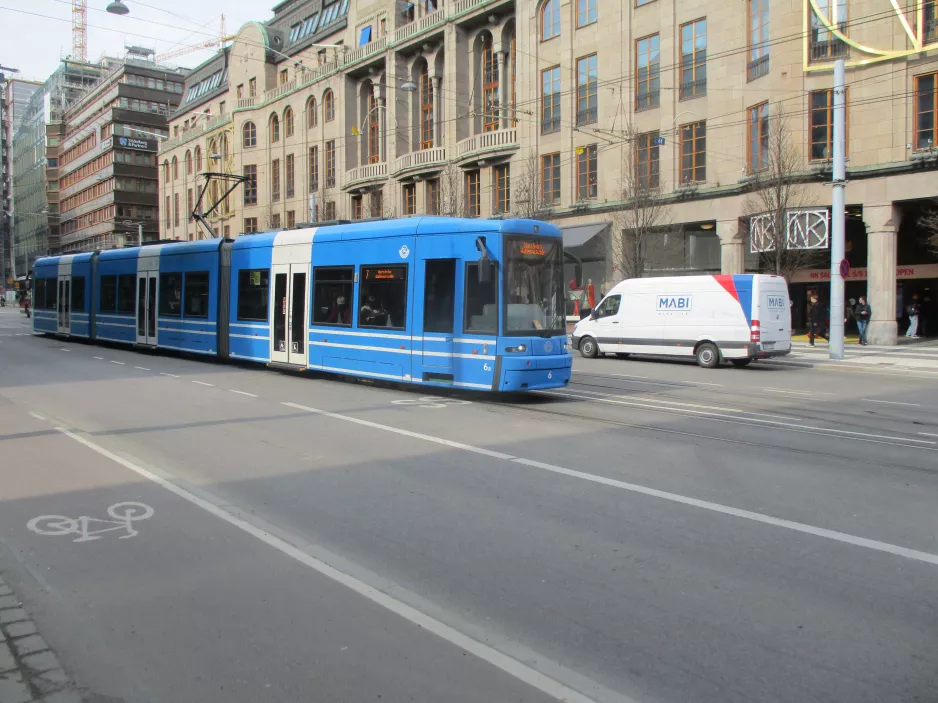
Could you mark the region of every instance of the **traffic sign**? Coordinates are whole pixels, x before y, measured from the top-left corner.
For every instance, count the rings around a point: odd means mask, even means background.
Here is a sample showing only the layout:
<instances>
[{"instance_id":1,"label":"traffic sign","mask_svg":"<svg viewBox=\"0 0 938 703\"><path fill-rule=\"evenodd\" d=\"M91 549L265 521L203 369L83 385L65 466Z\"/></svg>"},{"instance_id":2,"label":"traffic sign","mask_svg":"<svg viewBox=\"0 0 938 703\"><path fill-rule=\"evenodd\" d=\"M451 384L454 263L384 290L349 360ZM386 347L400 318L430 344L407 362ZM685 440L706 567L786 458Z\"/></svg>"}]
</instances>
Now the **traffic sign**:
<instances>
[{"instance_id":1,"label":"traffic sign","mask_svg":"<svg viewBox=\"0 0 938 703\"><path fill-rule=\"evenodd\" d=\"M848 260L845 258L840 261L840 273L841 277L845 279L849 277L850 269L850 265Z\"/></svg>"}]
</instances>

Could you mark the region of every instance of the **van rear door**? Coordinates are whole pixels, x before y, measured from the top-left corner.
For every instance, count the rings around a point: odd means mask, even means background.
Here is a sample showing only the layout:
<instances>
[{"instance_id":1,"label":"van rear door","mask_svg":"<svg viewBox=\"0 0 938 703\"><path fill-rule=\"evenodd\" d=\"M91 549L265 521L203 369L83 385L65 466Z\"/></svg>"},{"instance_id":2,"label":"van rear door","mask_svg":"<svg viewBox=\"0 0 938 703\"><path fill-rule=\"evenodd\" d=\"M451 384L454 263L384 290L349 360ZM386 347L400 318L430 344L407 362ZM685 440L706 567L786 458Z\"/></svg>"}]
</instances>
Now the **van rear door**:
<instances>
[{"instance_id":1,"label":"van rear door","mask_svg":"<svg viewBox=\"0 0 938 703\"><path fill-rule=\"evenodd\" d=\"M764 276L755 276L756 293L753 297L754 306L759 307L753 310L752 320L759 320L760 326L762 349L768 351L790 349L791 341L791 312L787 287L784 277Z\"/></svg>"}]
</instances>

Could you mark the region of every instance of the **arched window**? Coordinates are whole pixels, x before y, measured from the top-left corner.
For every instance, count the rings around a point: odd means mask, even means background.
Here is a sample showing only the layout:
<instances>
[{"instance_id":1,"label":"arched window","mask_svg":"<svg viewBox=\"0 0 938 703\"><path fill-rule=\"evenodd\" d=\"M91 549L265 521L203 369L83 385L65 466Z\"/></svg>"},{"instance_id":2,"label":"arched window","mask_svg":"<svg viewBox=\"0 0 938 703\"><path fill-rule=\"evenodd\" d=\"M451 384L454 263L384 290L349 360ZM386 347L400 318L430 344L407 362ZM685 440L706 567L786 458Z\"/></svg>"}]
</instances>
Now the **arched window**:
<instances>
[{"instance_id":1,"label":"arched window","mask_svg":"<svg viewBox=\"0 0 938 703\"><path fill-rule=\"evenodd\" d=\"M179 174L178 167L178 161L175 155L172 159L172 178L174 181L178 179Z\"/></svg>"},{"instance_id":2,"label":"arched window","mask_svg":"<svg viewBox=\"0 0 938 703\"><path fill-rule=\"evenodd\" d=\"M285 135L286 138L292 137L294 133L294 114L291 107L287 107L284 111L283 119Z\"/></svg>"},{"instance_id":3,"label":"arched window","mask_svg":"<svg viewBox=\"0 0 938 703\"><path fill-rule=\"evenodd\" d=\"M368 145L369 163L380 163L380 110L378 106L377 94L374 85L372 84L369 95L368 104L369 114L368 112L367 121L369 126L368 135Z\"/></svg>"},{"instance_id":4,"label":"arched window","mask_svg":"<svg viewBox=\"0 0 938 703\"><path fill-rule=\"evenodd\" d=\"M311 96L308 100L306 106L306 114L307 128L312 128L318 125L317 102L315 98Z\"/></svg>"},{"instance_id":5,"label":"arched window","mask_svg":"<svg viewBox=\"0 0 938 703\"><path fill-rule=\"evenodd\" d=\"M270 116L269 127L269 140L272 144L278 142L280 138L280 124L279 117L275 114Z\"/></svg>"},{"instance_id":6,"label":"arched window","mask_svg":"<svg viewBox=\"0 0 938 703\"><path fill-rule=\"evenodd\" d=\"M164 160L163 165L163 179L165 183L168 183L170 179L170 166L168 160Z\"/></svg>"},{"instance_id":7,"label":"arched window","mask_svg":"<svg viewBox=\"0 0 938 703\"><path fill-rule=\"evenodd\" d=\"M187 176L192 175L193 169L192 154L188 149L185 154L185 168Z\"/></svg>"},{"instance_id":8,"label":"arched window","mask_svg":"<svg viewBox=\"0 0 938 703\"><path fill-rule=\"evenodd\" d=\"M243 125L243 148L248 148L256 146L256 127L254 123L249 121Z\"/></svg>"},{"instance_id":9,"label":"arched window","mask_svg":"<svg viewBox=\"0 0 938 703\"><path fill-rule=\"evenodd\" d=\"M487 33L483 39L482 56L483 88L483 132L495 131L499 129L500 106L499 93L500 89L499 70L497 55L494 48L492 35Z\"/></svg>"},{"instance_id":10,"label":"arched window","mask_svg":"<svg viewBox=\"0 0 938 703\"><path fill-rule=\"evenodd\" d=\"M543 6L541 12L541 40L547 40L559 36L560 32L560 0L548 0Z\"/></svg>"},{"instance_id":11,"label":"arched window","mask_svg":"<svg viewBox=\"0 0 938 703\"><path fill-rule=\"evenodd\" d=\"M420 106L420 129L421 149L429 149L433 147L434 143L434 100L432 80L429 74L428 66L425 62L421 68L419 84Z\"/></svg>"},{"instance_id":12,"label":"arched window","mask_svg":"<svg viewBox=\"0 0 938 703\"><path fill-rule=\"evenodd\" d=\"M324 120L326 123L335 119L335 113L334 96L331 89L327 89L323 96L323 102Z\"/></svg>"},{"instance_id":13,"label":"arched window","mask_svg":"<svg viewBox=\"0 0 938 703\"><path fill-rule=\"evenodd\" d=\"M197 173L202 171L202 154L201 147L196 147L194 154L195 154L195 169Z\"/></svg>"}]
</instances>

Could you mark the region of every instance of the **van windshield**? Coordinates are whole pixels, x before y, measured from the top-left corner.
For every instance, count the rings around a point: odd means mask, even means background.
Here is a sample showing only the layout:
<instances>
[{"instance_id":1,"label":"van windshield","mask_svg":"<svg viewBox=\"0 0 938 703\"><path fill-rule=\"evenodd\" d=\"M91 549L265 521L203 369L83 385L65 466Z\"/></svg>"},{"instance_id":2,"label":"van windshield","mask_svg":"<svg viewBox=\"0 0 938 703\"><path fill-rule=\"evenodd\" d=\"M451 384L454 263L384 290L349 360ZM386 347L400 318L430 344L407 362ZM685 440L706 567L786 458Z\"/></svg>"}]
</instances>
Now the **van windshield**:
<instances>
[{"instance_id":1,"label":"van windshield","mask_svg":"<svg viewBox=\"0 0 938 703\"><path fill-rule=\"evenodd\" d=\"M553 336L565 333L565 312L563 296L562 245L558 238L523 237L511 237L506 239L505 318L505 334L513 336Z\"/></svg>"}]
</instances>

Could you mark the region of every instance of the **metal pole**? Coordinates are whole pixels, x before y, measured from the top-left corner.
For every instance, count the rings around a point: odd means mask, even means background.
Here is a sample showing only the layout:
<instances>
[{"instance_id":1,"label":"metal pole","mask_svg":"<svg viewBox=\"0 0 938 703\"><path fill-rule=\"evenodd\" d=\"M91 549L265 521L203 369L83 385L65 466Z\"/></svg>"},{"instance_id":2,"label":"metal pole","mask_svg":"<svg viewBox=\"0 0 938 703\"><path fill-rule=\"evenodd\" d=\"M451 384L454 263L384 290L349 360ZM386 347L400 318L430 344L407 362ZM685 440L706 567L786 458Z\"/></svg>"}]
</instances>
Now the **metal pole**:
<instances>
[{"instance_id":1,"label":"metal pole","mask_svg":"<svg viewBox=\"0 0 938 703\"><path fill-rule=\"evenodd\" d=\"M844 359L844 282L841 272L841 262L845 260L845 90L845 61L841 59L836 61L834 69L833 108L833 179L831 237L831 271L829 353L831 359Z\"/></svg>"},{"instance_id":2,"label":"metal pole","mask_svg":"<svg viewBox=\"0 0 938 703\"><path fill-rule=\"evenodd\" d=\"M138 223L138 240L137 245L138 247L142 246L143 240L143 225L142 223Z\"/></svg>"}]
</instances>

